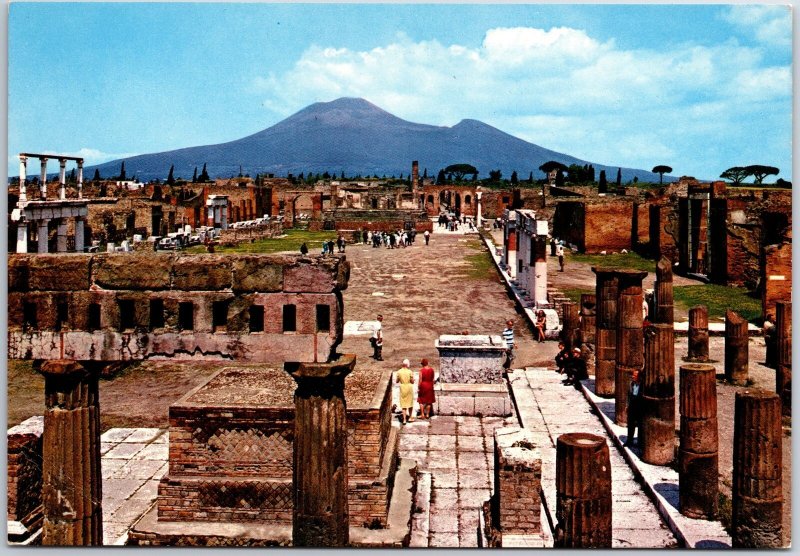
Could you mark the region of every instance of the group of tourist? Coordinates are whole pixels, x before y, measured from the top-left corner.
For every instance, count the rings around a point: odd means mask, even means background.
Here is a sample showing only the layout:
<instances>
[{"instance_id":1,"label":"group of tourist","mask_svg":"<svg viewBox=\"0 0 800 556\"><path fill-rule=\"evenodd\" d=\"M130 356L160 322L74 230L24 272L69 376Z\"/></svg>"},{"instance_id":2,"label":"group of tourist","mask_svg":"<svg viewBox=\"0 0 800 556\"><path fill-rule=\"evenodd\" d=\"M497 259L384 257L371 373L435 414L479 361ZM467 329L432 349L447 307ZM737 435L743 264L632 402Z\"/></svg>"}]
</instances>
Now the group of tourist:
<instances>
[{"instance_id":1,"label":"group of tourist","mask_svg":"<svg viewBox=\"0 0 800 556\"><path fill-rule=\"evenodd\" d=\"M413 230L408 231L400 230L393 233L377 231L371 234L372 247L377 248L381 246L391 249L403 247L404 248L413 245L417 231Z\"/></svg>"},{"instance_id":2,"label":"group of tourist","mask_svg":"<svg viewBox=\"0 0 800 556\"><path fill-rule=\"evenodd\" d=\"M440 213L438 220L438 225L440 228L444 228L452 232L454 231L458 231L461 225L469 226L470 231L475 229L472 219L464 215L459 218L458 216L449 216L445 213Z\"/></svg>"},{"instance_id":3,"label":"group of tourist","mask_svg":"<svg viewBox=\"0 0 800 556\"><path fill-rule=\"evenodd\" d=\"M404 359L401 368L397 371L395 380L399 385L399 400L401 411L402 424L415 420L413 413L414 399L414 388L415 380L414 375L410 368L410 363L409 359ZM420 408L420 418L425 420L430 419L433 405L435 400L434 384L436 380L434 369L429 366L428 358L421 361L421 367L418 373L417 398Z\"/></svg>"},{"instance_id":4,"label":"group of tourist","mask_svg":"<svg viewBox=\"0 0 800 556\"><path fill-rule=\"evenodd\" d=\"M586 363L581 354L580 348L576 347L570 350L565 348L564 342L558 342L559 351L555 358L555 362L557 367L556 371L560 374L566 374L566 378L562 383L566 385L572 385L577 388L580 380L588 379L588 375Z\"/></svg>"}]
</instances>

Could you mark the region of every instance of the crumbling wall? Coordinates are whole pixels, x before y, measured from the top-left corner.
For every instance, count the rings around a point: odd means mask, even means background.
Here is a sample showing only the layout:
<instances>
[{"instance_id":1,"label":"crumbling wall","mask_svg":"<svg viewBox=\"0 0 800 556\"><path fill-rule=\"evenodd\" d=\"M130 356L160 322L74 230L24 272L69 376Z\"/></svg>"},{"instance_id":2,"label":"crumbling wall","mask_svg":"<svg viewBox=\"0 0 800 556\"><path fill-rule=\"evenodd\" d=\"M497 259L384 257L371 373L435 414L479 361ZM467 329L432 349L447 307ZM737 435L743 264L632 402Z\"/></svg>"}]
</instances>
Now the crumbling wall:
<instances>
[{"instance_id":1,"label":"crumbling wall","mask_svg":"<svg viewBox=\"0 0 800 556\"><path fill-rule=\"evenodd\" d=\"M7 437L8 464L7 473L7 519L26 523L32 515L41 513L42 465L42 452L43 416L33 417L18 425L8 430Z\"/></svg>"},{"instance_id":2,"label":"crumbling wall","mask_svg":"<svg viewBox=\"0 0 800 556\"><path fill-rule=\"evenodd\" d=\"M777 301L788 301L792 299L792 245L790 241L782 244L765 247L764 253L761 277L762 291L762 317L770 316L774 319L776 312L775 306Z\"/></svg>"}]
</instances>

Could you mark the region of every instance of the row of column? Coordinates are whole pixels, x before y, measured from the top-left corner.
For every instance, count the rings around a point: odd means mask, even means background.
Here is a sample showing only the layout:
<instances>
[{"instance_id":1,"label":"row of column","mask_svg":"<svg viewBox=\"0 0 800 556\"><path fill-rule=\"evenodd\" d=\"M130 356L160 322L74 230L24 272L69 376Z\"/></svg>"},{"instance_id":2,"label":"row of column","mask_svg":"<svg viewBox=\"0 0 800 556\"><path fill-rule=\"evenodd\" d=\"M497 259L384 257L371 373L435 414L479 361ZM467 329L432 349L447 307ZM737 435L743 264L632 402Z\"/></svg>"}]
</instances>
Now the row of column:
<instances>
[{"instance_id":1,"label":"row of column","mask_svg":"<svg viewBox=\"0 0 800 556\"><path fill-rule=\"evenodd\" d=\"M27 177L27 156L20 155L20 170L19 174L20 202L27 201L26 181ZM59 181L60 187L59 196L61 200L66 200L66 165L67 159L63 158L58 158L60 166L59 177ZM47 163L49 159L46 157L39 157L41 165L40 178L40 200L46 200L46 189ZM77 166L78 172L77 176L78 198L82 198L83 174L83 160L77 160Z\"/></svg>"},{"instance_id":2,"label":"row of column","mask_svg":"<svg viewBox=\"0 0 800 556\"><path fill-rule=\"evenodd\" d=\"M37 225L37 253L48 253L49 231L49 227L50 219L40 219L35 221ZM16 253L28 253L28 223L23 221L17 225L17 242ZM60 253L67 252L67 224L66 219L57 219L57 242L56 251ZM85 244L84 233L85 219L81 218L75 218L74 229L75 252L83 252Z\"/></svg>"}]
</instances>

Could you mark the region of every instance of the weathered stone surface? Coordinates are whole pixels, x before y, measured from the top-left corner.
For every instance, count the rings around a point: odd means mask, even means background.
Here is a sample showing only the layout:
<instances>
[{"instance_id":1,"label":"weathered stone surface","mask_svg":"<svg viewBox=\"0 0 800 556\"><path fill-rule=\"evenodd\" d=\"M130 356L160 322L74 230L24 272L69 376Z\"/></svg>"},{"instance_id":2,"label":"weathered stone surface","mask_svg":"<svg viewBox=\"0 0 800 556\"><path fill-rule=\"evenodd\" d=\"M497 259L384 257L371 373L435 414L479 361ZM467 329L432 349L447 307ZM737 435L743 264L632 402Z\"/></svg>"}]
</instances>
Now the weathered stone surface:
<instances>
[{"instance_id":1,"label":"weathered stone surface","mask_svg":"<svg viewBox=\"0 0 800 556\"><path fill-rule=\"evenodd\" d=\"M175 260L173 267L173 288L180 290L198 291L207 290L217 290L230 288L232 283L232 268L231 259L224 255L193 255L189 256L178 256Z\"/></svg>"},{"instance_id":2,"label":"weathered stone surface","mask_svg":"<svg viewBox=\"0 0 800 556\"><path fill-rule=\"evenodd\" d=\"M641 438L643 461L655 465L667 465L674 459L675 424L674 420L675 398L674 355L674 329L672 324L653 324L644 330L645 346L644 350L645 362L641 383L643 398L643 408Z\"/></svg>"},{"instance_id":3,"label":"weathered stone surface","mask_svg":"<svg viewBox=\"0 0 800 556\"><path fill-rule=\"evenodd\" d=\"M259 292L274 292L283 290L284 269L279 260L274 263L257 256L241 256L232 261L233 279L232 287L234 291Z\"/></svg>"},{"instance_id":4,"label":"weathered stone surface","mask_svg":"<svg viewBox=\"0 0 800 556\"><path fill-rule=\"evenodd\" d=\"M562 303L563 325L561 335L561 340L565 343L565 348L569 349L580 346L579 338L580 326L579 306L575 303Z\"/></svg>"},{"instance_id":5,"label":"weathered stone surface","mask_svg":"<svg viewBox=\"0 0 800 556\"><path fill-rule=\"evenodd\" d=\"M434 345L439 352L440 362L440 380L445 383L491 384L502 383L502 366L505 349L501 336L477 335L441 335Z\"/></svg>"},{"instance_id":6,"label":"weathered stone surface","mask_svg":"<svg viewBox=\"0 0 800 556\"><path fill-rule=\"evenodd\" d=\"M312 264L311 260L298 259L295 264L285 265L283 269L283 291L290 292L330 293L336 290L343 278L339 276L339 265L348 266L343 256L317 260Z\"/></svg>"},{"instance_id":7,"label":"weathered stone surface","mask_svg":"<svg viewBox=\"0 0 800 556\"><path fill-rule=\"evenodd\" d=\"M8 292L24 292L29 290L29 268L31 257L22 255L9 254L8 259Z\"/></svg>"},{"instance_id":8,"label":"weathered stone surface","mask_svg":"<svg viewBox=\"0 0 800 556\"><path fill-rule=\"evenodd\" d=\"M674 320L673 287L672 264L668 259L662 257L659 261L656 266L655 299L655 315L652 316L651 321L661 323L673 324Z\"/></svg>"},{"instance_id":9,"label":"weathered stone surface","mask_svg":"<svg viewBox=\"0 0 800 556\"><path fill-rule=\"evenodd\" d=\"M86 255L76 254L65 255L61 254L44 254L31 257L28 268L29 276L29 289L33 291L57 291L86 290L89 286L89 272L91 257Z\"/></svg>"},{"instance_id":10,"label":"weathered stone surface","mask_svg":"<svg viewBox=\"0 0 800 556\"><path fill-rule=\"evenodd\" d=\"M749 340L747 320L729 309L726 313L725 326L725 376L728 381L741 386L746 385L749 377Z\"/></svg>"},{"instance_id":11,"label":"weathered stone surface","mask_svg":"<svg viewBox=\"0 0 800 556\"><path fill-rule=\"evenodd\" d=\"M615 387L615 422L620 425L627 424L628 391L630 386L632 371L641 370L644 364L644 354L643 317L642 310L643 300L642 281L648 272L631 270L617 270L613 272L618 284Z\"/></svg>"},{"instance_id":12,"label":"weathered stone surface","mask_svg":"<svg viewBox=\"0 0 800 556\"><path fill-rule=\"evenodd\" d=\"M582 294L580 306L580 341L584 344L594 344L596 332L596 294Z\"/></svg>"},{"instance_id":13,"label":"weathered stone surface","mask_svg":"<svg viewBox=\"0 0 800 556\"><path fill-rule=\"evenodd\" d=\"M493 522L498 524L501 534L542 534L541 519L539 510L541 503L541 456L530 432L520 428L499 428L494 431L494 489L495 495L492 499ZM521 503L523 508L517 507Z\"/></svg>"},{"instance_id":14,"label":"weathered stone surface","mask_svg":"<svg viewBox=\"0 0 800 556\"><path fill-rule=\"evenodd\" d=\"M617 340L617 313L618 279L613 269L593 267L592 271L596 274L596 315L595 319L596 327L596 356L595 391L597 395L605 397L615 396L615 375Z\"/></svg>"},{"instance_id":15,"label":"weathered stone surface","mask_svg":"<svg viewBox=\"0 0 800 556\"><path fill-rule=\"evenodd\" d=\"M42 416L34 416L8 430L7 437L7 453L8 457L7 478L7 491L8 497L7 514L8 520L21 521L28 521L32 513L41 511L42 469L42 437L44 425L44 420Z\"/></svg>"},{"instance_id":16,"label":"weathered stone surface","mask_svg":"<svg viewBox=\"0 0 800 556\"><path fill-rule=\"evenodd\" d=\"M782 402L783 415L791 417L791 385L792 371L791 367L792 351L792 328L791 317L792 303L787 301L776 301L777 360L776 379L776 391L781 398Z\"/></svg>"},{"instance_id":17,"label":"weathered stone surface","mask_svg":"<svg viewBox=\"0 0 800 556\"><path fill-rule=\"evenodd\" d=\"M137 290L169 289L171 285L171 276L174 259L174 255L156 254L127 254L121 255L98 255L92 257L92 282L101 288L110 289Z\"/></svg>"},{"instance_id":18,"label":"weathered stone surface","mask_svg":"<svg viewBox=\"0 0 800 556\"><path fill-rule=\"evenodd\" d=\"M709 343L708 320L707 306L697 306L690 309L689 314L688 343L688 354L687 359L691 361L704 362L709 360Z\"/></svg>"}]
</instances>

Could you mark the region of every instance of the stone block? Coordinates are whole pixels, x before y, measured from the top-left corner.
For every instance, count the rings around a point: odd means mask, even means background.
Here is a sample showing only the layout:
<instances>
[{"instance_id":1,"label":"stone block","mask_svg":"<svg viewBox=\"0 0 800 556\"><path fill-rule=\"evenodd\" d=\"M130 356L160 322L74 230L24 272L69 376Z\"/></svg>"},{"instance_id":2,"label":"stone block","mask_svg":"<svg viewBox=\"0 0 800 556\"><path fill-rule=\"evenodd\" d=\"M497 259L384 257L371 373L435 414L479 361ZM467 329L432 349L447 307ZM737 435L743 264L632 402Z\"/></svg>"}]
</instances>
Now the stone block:
<instances>
[{"instance_id":1,"label":"stone block","mask_svg":"<svg viewBox=\"0 0 800 556\"><path fill-rule=\"evenodd\" d=\"M102 255L92 257L92 282L101 288L125 290L148 290L169 289L171 285L171 278L174 256L162 254L126 254Z\"/></svg>"},{"instance_id":2,"label":"stone block","mask_svg":"<svg viewBox=\"0 0 800 556\"><path fill-rule=\"evenodd\" d=\"M232 281L232 266L231 259L224 255L193 255L189 256L180 256L175 259L173 270L173 289L195 291L210 291L230 288Z\"/></svg>"},{"instance_id":3,"label":"stone block","mask_svg":"<svg viewBox=\"0 0 800 556\"><path fill-rule=\"evenodd\" d=\"M283 290L287 292L330 293L337 289L339 281L339 258L315 260L299 259L293 264L287 264L283 269Z\"/></svg>"},{"instance_id":4,"label":"stone block","mask_svg":"<svg viewBox=\"0 0 800 556\"><path fill-rule=\"evenodd\" d=\"M233 291L266 292L277 292L283 290L283 265L280 259L255 256L242 256L236 258L232 264L233 277L232 282Z\"/></svg>"},{"instance_id":5,"label":"stone block","mask_svg":"<svg viewBox=\"0 0 800 556\"><path fill-rule=\"evenodd\" d=\"M23 255L12 255L8 256L8 292L24 292L29 290L29 270L30 262L32 257Z\"/></svg>"},{"instance_id":6,"label":"stone block","mask_svg":"<svg viewBox=\"0 0 800 556\"><path fill-rule=\"evenodd\" d=\"M43 254L34 257L30 260L28 268L28 285L30 290L47 291L56 291L87 290L89 286L89 275L91 257L87 255L73 254L66 255L60 254Z\"/></svg>"}]
</instances>

